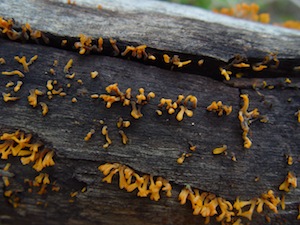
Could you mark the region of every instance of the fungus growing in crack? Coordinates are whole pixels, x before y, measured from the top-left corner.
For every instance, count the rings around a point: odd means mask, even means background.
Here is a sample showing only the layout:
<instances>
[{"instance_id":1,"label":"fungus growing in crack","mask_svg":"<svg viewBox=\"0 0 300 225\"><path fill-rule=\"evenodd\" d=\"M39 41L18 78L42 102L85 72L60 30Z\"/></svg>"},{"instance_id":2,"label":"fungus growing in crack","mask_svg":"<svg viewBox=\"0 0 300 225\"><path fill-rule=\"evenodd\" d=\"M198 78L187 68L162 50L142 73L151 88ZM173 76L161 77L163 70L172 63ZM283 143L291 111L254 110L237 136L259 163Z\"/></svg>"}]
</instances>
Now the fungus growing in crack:
<instances>
[{"instance_id":1,"label":"fungus growing in crack","mask_svg":"<svg viewBox=\"0 0 300 225\"><path fill-rule=\"evenodd\" d=\"M267 66L265 65L253 65L252 67L253 71L257 71L255 72L261 71L267 68Z\"/></svg>"},{"instance_id":2,"label":"fungus growing in crack","mask_svg":"<svg viewBox=\"0 0 300 225\"><path fill-rule=\"evenodd\" d=\"M64 68L64 73L69 73L69 69L71 68L73 63L73 59L70 59L67 63Z\"/></svg>"},{"instance_id":3,"label":"fungus growing in crack","mask_svg":"<svg viewBox=\"0 0 300 225\"><path fill-rule=\"evenodd\" d=\"M17 75L21 78L23 78L25 76L21 71L17 70L12 70L14 71L3 71L2 74L5 75L9 76L16 75Z\"/></svg>"},{"instance_id":4,"label":"fungus growing in crack","mask_svg":"<svg viewBox=\"0 0 300 225\"><path fill-rule=\"evenodd\" d=\"M221 75L223 75L227 81L230 80L230 76L232 73L232 72L220 67L219 69L221 73Z\"/></svg>"},{"instance_id":5,"label":"fungus growing in crack","mask_svg":"<svg viewBox=\"0 0 300 225\"><path fill-rule=\"evenodd\" d=\"M197 66L202 66L204 64L204 60L202 58L201 60L198 60L197 64L199 65Z\"/></svg>"},{"instance_id":6,"label":"fungus growing in crack","mask_svg":"<svg viewBox=\"0 0 300 225\"><path fill-rule=\"evenodd\" d=\"M148 54L148 59L151 60L155 61L156 59L156 57L154 55Z\"/></svg>"},{"instance_id":7,"label":"fungus growing in crack","mask_svg":"<svg viewBox=\"0 0 300 225\"><path fill-rule=\"evenodd\" d=\"M4 102L13 101L19 100L20 98L19 97L15 97L11 96L11 93L2 93L3 99Z\"/></svg>"},{"instance_id":8,"label":"fungus growing in crack","mask_svg":"<svg viewBox=\"0 0 300 225\"><path fill-rule=\"evenodd\" d=\"M92 41L91 37L89 37L83 34L79 34L80 42L76 42L74 43L74 47L77 49L79 49L79 54L84 55L82 54L89 53L92 48Z\"/></svg>"},{"instance_id":9,"label":"fungus growing in crack","mask_svg":"<svg viewBox=\"0 0 300 225\"><path fill-rule=\"evenodd\" d=\"M144 56L144 60L145 59L149 56L148 55L145 50L148 47L145 45L140 45L136 47L132 46L126 46L126 49L121 54L122 56L126 56L129 52L131 52L131 56L140 59Z\"/></svg>"},{"instance_id":10,"label":"fungus growing in crack","mask_svg":"<svg viewBox=\"0 0 300 225\"><path fill-rule=\"evenodd\" d=\"M120 54L120 51L116 43L118 42L114 39L112 38L110 38L109 41L114 51L114 55L116 56Z\"/></svg>"},{"instance_id":11,"label":"fungus growing in crack","mask_svg":"<svg viewBox=\"0 0 300 225\"><path fill-rule=\"evenodd\" d=\"M231 66L238 68L249 68L250 66L250 64L244 63L243 62L241 63L234 64Z\"/></svg>"},{"instance_id":12,"label":"fungus growing in crack","mask_svg":"<svg viewBox=\"0 0 300 225\"><path fill-rule=\"evenodd\" d=\"M65 39L61 41L61 46L64 47L67 43L68 41Z\"/></svg>"},{"instance_id":13,"label":"fungus growing in crack","mask_svg":"<svg viewBox=\"0 0 300 225\"><path fill-rule=\"evenodd\" d=\"M297 179L295 175L291 172L288 172L288 174L285 179L283 183L279 186L279 190L286 191L284 192L288 192L290 191L290 187L296 188L297 186Z\"/></svg>"}]
</instances>

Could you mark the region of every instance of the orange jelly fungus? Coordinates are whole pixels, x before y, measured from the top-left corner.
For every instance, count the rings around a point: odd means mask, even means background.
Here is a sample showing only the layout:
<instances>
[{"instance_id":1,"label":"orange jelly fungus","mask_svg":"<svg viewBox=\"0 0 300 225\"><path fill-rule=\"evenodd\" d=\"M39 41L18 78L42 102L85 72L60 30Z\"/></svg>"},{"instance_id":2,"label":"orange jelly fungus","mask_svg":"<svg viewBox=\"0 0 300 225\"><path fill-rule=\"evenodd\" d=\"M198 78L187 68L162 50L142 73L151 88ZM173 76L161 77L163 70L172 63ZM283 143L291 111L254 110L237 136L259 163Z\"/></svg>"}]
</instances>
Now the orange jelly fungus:
<instances>
[{"instance_id":1,"label":"orange jelly fungus","mask_svg":"<svg viewBox=\"0 0 300 225\"><path fill-rule=\"evenodd\" d=\"M14 71L3 71L2 74L5 75L9 76L13 75L17 75L21 78L25 77L24 76L24 75L21 71L17 70L12 70Z\"/></svg>"},{"instance_id":2,"label":"orange jelly fungus","mask_svg":"<svg viewBox=\"0 0 300 225\"><path fill-rule=\"evenodd\" d=\"M284 192L288 192L290 191L290 187L296 188L297 186L297 179L295 175L291 172L288 172L288 174L285 179L283 183L279 186L279 190L286 191Z\"/></svg>"},{"instance_id":3,"label":"orange jelly fungus","mask_svg":"<svg viewBox=\"0 0 300 225\"><path fill-rule=\"evenodd\" d=\"M28 164L32 162L34 163L33 167L36 171L40 171L44 168L49 166L53 166L55 164L53 160L54 151L49 149L45 149L39 150L42 148L42 144L38 142L32 142L32 135L30 134L25 135L25 133L18 130L13 133L4 133L0 138L3 143L0 144L1 159L8 159L9 154L10 155L22 157L20 159L23 165Z\"/></svg>"},{"instance_id":4,"label":"orange jelly fungus","mask_svg":"<svg viewBox=\"0 0 300 225\"><path fill-rule=\"evenodd\" d=\"M226 115L229 115L232 111L232 106L223 105L222 101L217 101L219 102L213 101L207 108L208 112L209 111L217 112L218 114L218 116L222 116L225 111Z\"/></svg>"},{"instance_id":5,"label":"orange jelly fungus","mask_svg":"<svg viewBox=\"0 0 300 225\"><path fill-rule=\"evenodd\" d=\"M131 115L133 118L138 119L142 117L144 115L141 113L141 109L143 105L147 104L150 99L155 97L155 94L152 92L148 93L148 95L145 95L145 91L143 88L139 88L139 94L135 96L137 97L134 99L131 93L131 88L128 88L125 92L125 93L121 92L118 86L118 83L114 83L106 87L106 90L108 94L102 94L98 97L102 99L106 102L106 108L111 108L112 104L115 102L121 102L123 106L130 106L130 104L132 109L131 111Z\"/></svg>"},{"instance_id":6,"label":"orange jelly fungus","mask_svg":"<svg viewBox=\"0 0 300 225\"><path fill-rule=\"evenodd\" d=\"M171 99L160 98L160 104L158 104L158 106L160 109L165 108L168 113L168 114L172 114L176 112L177 112L176 118L178 121L182 121L184 117L184 115L188 115L186 116L191 117L193 116L193 111L190 109L188 109L188 102L191 102L193 108L195 109L197 106L197 99L195 96L191 95L189 95L186 97L182 95L178 95L177 99L178 100L173 102L173 100ZM156 111L158 115L162 115L162 110L158 110Z\"/></svg>"},{"instance_id":7,"label":"orange jelly fungus","mask_svg":"<svg viewBox=\"0 0 300 225\"><path fill-rule=\"evenodd\" d=\"M149 194L151 200L158 201L160 198L160 192L162 191L166 192L166 197L171 197L172 186L170 184L167 180L161 177L157 177L156 179L151 175L145 175L141 176L133 171L134 170L124 165L117 163L105 163L97 168L102 172L105 177L102 180L103 182L112 183L112 179L115 174L119 173L119 188L124 189L129 192L131 192L138 189L137 196L142 197L147 197Z\"/></svg>"},{"instance_id":8,"label":"orange jelly fungus","mask_svg":"<svg viewBox=\"0 0 300 225\"><path fill-rule=\"evenodd\" d=\"M242 137L244 141L244 148L250 148L252 144L251 140L248 137L249 129L250 131L249 124L250 124L252 119L255 119L259 117L260 115L257 108L249 112L247 111L249 106L249 99L247 94L241 94L240 96L243 100L243 105L239 112L238 117L239 118L241 127L243 131Z\"/></svg>"},{"instance_id":9,"label":"orange jelly fungus","mask_svg":"<svg viewBox=\"0 0 300 225\"><path fill-rule=\"evenodd\" d=\"M28 96L28 100L29 104L33 107L36 107L38 102L38 96L44 95L43 94L43 92L42 92L37 89L32 89L29 91L30 95Z\"/></svg>"},{"instance_id":10,"label":"orange jelly fungus","mask_svg":"<svg viewBox=\"0 0 300 225\"><path fill-rule=\"evenodd\" d=\"M36 59L37 61L38 55L36 55L34 56L30 59L28 63L26 61L26 57L24 56L20 58L19 56L15 56L14 59L18 62L23 65L24 70L25 74L27 72L29 72L29 65L31 65Z\"/></svg>"}]
</instances>

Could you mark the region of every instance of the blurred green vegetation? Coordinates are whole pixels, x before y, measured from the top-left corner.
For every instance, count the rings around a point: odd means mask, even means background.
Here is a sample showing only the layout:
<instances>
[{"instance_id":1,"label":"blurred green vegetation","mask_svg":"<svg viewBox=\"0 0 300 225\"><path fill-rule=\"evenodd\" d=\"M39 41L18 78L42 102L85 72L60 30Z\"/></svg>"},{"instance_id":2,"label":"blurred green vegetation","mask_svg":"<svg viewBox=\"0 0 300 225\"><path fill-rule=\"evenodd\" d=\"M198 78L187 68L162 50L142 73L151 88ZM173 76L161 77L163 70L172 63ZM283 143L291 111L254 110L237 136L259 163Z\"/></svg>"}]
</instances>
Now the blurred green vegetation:
<instances>
[{"instance_id":1,"label":"blurred green vegetation","mask_svg":"<svg viewBox=\"0 0 300 225\"><path fill-rule=\"evenodd\" d=\"M260 7L260 14L265 12L271 14L271 23L276 22L283 22L287 20L300 20L300 0L263 0L265 1L257 0L169 0L167 1L197 6L208 10L217 9L224 7L228 8L233 7L239 3L257 3Z\"/></svg>"}]
</instances>

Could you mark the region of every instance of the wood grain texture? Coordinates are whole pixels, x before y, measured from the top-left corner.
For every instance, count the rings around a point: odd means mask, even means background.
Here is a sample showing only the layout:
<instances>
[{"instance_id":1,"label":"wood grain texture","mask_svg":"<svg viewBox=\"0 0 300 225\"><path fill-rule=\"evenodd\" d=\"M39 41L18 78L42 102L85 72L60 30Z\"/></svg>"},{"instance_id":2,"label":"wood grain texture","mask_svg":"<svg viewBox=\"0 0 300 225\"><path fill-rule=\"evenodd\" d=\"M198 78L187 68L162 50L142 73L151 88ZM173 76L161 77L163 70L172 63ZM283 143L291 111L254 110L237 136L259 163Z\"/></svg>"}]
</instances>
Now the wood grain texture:
<instances>
[{"instance_id":1,"label":"wood grain texture","mask_svg":"<svg viewBox=\"0 0 300 225\"><path fill-rule=\"evenodd\" d=\"M200 216L193 216L189 203L183 206L178 203L177 196L181 188L188 184L203 191L208 191L232 201L238 196L245 200L256 197L270 189L274 190L276 195L282 195L278 188L288 171L299 172L299 124L294 114L299 108L299 77L294 73L290 86L284 83L285 77L273 78L236 79L229 82L222 82L211 79L206 75L202 76L174 71L170 71L124 59L95 55L86 55L82 56L77 53L45 46L13 42L0 38L0 56L5 58L6 64L0 66L0 72L23 68L14 59L15 55L25 55L28 59L37 53L39 59L29 67L30 71L22 80L24 84L19 92L15 94L21 100L6 103L0 100L0 127L1 133L20 129L44 142L46 146L54 149L56 166L45 169L62 188L59 193L50 192L45 196L27 193L23 182L24 178L35 178L36 172L28 166L22 166L18 159L10 159L12 166L10 171L15 174L13 181L22 192L20 207L13 209L7 202L5 198L1 198L0 210L2 224L40 224L40 220L48 224L194 224L205 222ZM295 48L300 32L267 26L266 30L276 41L272 40L260 31L225 27L221 24L210 23L210 29L206 29L205 20L201 23L194 18L181 18L179 24L177 16L171 17L168 13L154 12L141 13L121 11L112 13L109 9L101 11L85 6L72 6L50 1L23 1L22 3L1 1L0 6L0 15L14 18L20 22L28 22L38 29L60 35L75 36L82 32L94 36L116 37L131 42L144 43L156 49L163 49L187 54L206 55L219 60L227 60L237 53L244 53L250 57L261 58L269 51L276 49L281 53L279 59L290 59L296 62L299 58L299 49ZM150 174L164 177L170 181L174 189L172 198L162 196L158 203L145 198L137 198L136 192L128 193L118 188L117 179L111 184L101 183L103 176L96 168L106 162L118 162L129 166L141 174ZM100 94L105 93L105 86L118 82L122 92L131 86L133 94L137 94L140 87L144 87L146 93L152 91L156 93L156 98L142 108L143 117L137 120L130 117L130 108L116 103L109 109L105 108L104 101L91 99L90 95L96 93ZM185 117L183 121L178 122L173 115L164 114L160 117L155 114L160 97L175 99L180 94L192 94L198 98L198 105L192 118ZM253 145L249 151L243 148L242 132L237 116L241 104L240 93L249 93L250 109L258 108L261 113L269 118L269 123L252 122L250 135ZM27 98L30 89L37 88L45 92L48 79L56 79L67 94L65 97L55 96L50 101L45 95L38 98L49 105L49 113L43 118L40 107L32 108L28 103ZM273 224L295 224L300 195L299 189L295 189L286 195L287 209L279 211L279 215L269 214ZM214 113L206 111L206 107L214 100L220 100L233 107L233 113L228 116L219 117ZM132 124L125 132L129 138L129 144L123 146L116 124L119 117L130 120ZM180 166L175 162L182 152L188 152L189 141L198 146L196 152ZM101 134L101 126L98 120L104 120L113 143L109 148L103 150L104 138ZM70 58L74 60L73 66L69 71L77 73L74 80L66 80L63 68ZM266 88L258 91L264 95L263 99L252 87L253 82L260 85L264 79L276 88L270 90ZM8 77L1 75L0 84L0 92L10 92L5 86L8 81L17 81L19 77ZM228 155L212 155L213 148L228 144ZM82 187L87 187L87 192L78 194L74 203L69 202L71 191L80 191ZM264 216L255 213L251 224L261 224L265 222ZM91 127L97 131L90 141L86 142L83 139ZM294 165L288 166L286 162L286 154L294 156ZM89 73L96 70L101 74L95 79L91 79ZM47 202L49 207L35 205L37 201ZM220 39L218 33L225 29L229 32ZM56 75L49 74L50 68L55 68ZM235 39L237 32L243 41L239 42ZM236 163L231 160L232 153L237 157ZM53 67L53 60L58 60L58 67ZM39 15L36 10L43 10L45 14ZM187 34L184 39L180 38L181 32ZM84 19L87 15L92 16L91 21ZM70 102L73 97L78 98L76 103ZM7 163L1 159L1 169ZM48 17L47 21L41 20L39 16ZM133 29L143 25L142 31ZM216 37L213 42L206 37ZM81 79L84 84L78 84L77 79ZM164 38L157 34L164 31ZM71 26L75 24L85 24L77 27ZM248 51L243 48L250 43ZM55 23L55 18L64 22ZM256 177L260 178L259 182L254 181ZM282 39L289 41L286 45ZM262 34L262 38L254 38ZM3 183L0 191L2 196ZM99 32L100 24L103 29ZM67 88L69 82L71 87Z\"/></svg>"}]
</instances>

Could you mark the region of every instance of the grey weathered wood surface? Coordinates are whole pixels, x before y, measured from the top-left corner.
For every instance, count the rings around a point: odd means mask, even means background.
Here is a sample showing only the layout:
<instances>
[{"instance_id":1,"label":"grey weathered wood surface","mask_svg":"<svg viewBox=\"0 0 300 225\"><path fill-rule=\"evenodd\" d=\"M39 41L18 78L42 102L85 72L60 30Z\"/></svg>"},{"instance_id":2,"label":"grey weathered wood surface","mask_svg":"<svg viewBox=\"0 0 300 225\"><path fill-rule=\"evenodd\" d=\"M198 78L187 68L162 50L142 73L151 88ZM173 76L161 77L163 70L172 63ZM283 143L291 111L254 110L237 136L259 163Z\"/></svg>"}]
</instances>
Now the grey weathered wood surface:
<instances>
[{"instance_id":1,"label":"grey weathered wood surface","mask_svg":"<svg viewBox=\"0 0 300 225\"><path fill-rule=\"evenodd\" d=\"M124 41L146 44L153 49L182 53L187 55L208 56L224 64L237 53L259 60L271 51L279 51L278 57L283 62L292 62L281 67L276 79L260 77L221 82L211 79L204 69L203 76L187 73L170 71L124 59L95 55L82 56L73 52L40 45L13 42L0 38L0 57L6 58L7 64L0 66L1 71L22 68L13 58L16 54L30 57L38 53L39 59L30 66L30 71L23 80L24 84L17 96L21 97L20 101L7 103L0 101L0 132L20 129L34 134L50 147L56 149L55 166L46 170L62 187L62 191L42 197L35 194L23 193L20 207L14 210L2 197L0 209L2 224L62 224L198 224L205 220L193 215L189 204L182 206L177 202L177 195L185 183L204 191L208 191L232 201L239 195L243 199L256 197L272 188L279 196L278 186L284 179L288 171L299 172L299 125L294 114L300 106L299 87L299 73L291 71L299 63L300 54L299 45L300 32L233 19L192 8L187 8L194 14L184 15L185 8L171 10L179 6L152 1L153 7L158 6L159 10L132 8L122 5L118 10L113 3L103 2L104 9L100 11L84 2L77 5L69 5L54 1L13 1L3 0L0 4L0 16L12 18L21 23L29 22L34 28L57 35L74 37L81 33L97 37L113 37ZM164 177L172 183L174 190L172 198L163 197L158 202L136 197L135 193L128 193L119 189L116 180L111 184L101 183L102 176L96 167L105 162L117 162L125 164L140 172ZM118 81L121 91L131 87L135 94L140 87L156 93L157 97L142 109L143 117L137 121L130 117L130 110L115 103L111 109L106 109L102 101L89 98L92 93L105 93L105 87ZM171 115L156 116L155 111L160 97L176 99L179 94L194 94L198 99L198 106L192 118L186 118L180 123ZM268 124L256 122L251 125L252 148L248 150L243 149L242 133L237 116L241 104L240 93L248 93L250 97L250 109L257 108L270 119ZM46 117L42 117L40 109L33 109L27 102L28 90L36 88L46 91L46 81L55 78L64 88L69 81L73 86L66 90L67 96L47 100L46 96L39 98L48 104L49 112ZM287 209L276 215L270 214L273 224L295 224L300 196L299 188L286 195ZM213 100L220 100L233 106L233 113L227 117L220 117L204 110ZM22 188L22 179L36 176L32 168L20 164L17 159L12 159L13 164L11 170ZM121 142L116 125L117 119L121 116L132 121L132 125L125 131L131 141L125 147ZM64 78L63 67L71 57L74 61L71 71L77 73L76 78L84 80L82 85ZM107 150L101 147L105 142L98 122L102 118L108 126L113 143ZM187 151L189 141L197 145L197 151L180 166L175 161L183 151ZM265 96L264 101L251 87L254 81L260 84L264 79L276 88L260 90ZM228 155L215 156L211 154L212 149L223 144L229 145ZM77 196L75 203L68 203L70 192L79 190L86 185L88 191ZM1 92L7 91L5 85L9 80L17 81L18 77L0 77ZM92 127L97 132L89 142L84 142L83 138ZM255 214L251 224L264 224L264 216ZM55 59L60 61L54 76L48 73ZM293 155L295 161L291 167L286 164L285 154ZM95 70L100 71L100 76L93 81L88 74ZM49 203L47 209L35 204L40 198ZM285 77L290 75L293 83L289 86L284 83ZM238 162L233 162L230 158L234 152ZM77 97L78 103L71 103L71 97ZM260 176L259 183L253 180ZM2 167L7 163L1 160ZM291 103L286 100L292 98Z\"/></svg>"}]
</instances>

